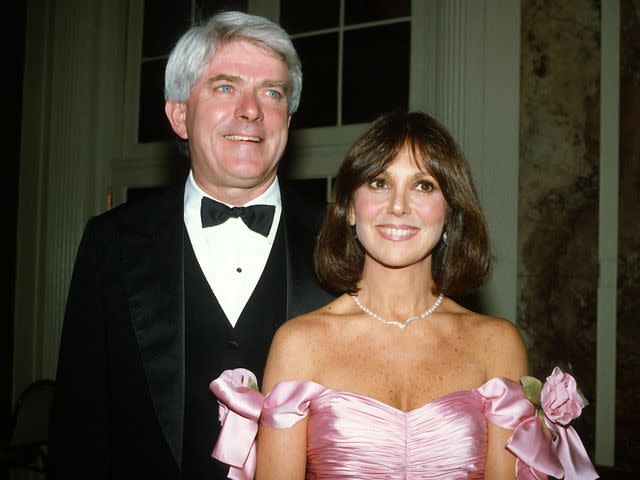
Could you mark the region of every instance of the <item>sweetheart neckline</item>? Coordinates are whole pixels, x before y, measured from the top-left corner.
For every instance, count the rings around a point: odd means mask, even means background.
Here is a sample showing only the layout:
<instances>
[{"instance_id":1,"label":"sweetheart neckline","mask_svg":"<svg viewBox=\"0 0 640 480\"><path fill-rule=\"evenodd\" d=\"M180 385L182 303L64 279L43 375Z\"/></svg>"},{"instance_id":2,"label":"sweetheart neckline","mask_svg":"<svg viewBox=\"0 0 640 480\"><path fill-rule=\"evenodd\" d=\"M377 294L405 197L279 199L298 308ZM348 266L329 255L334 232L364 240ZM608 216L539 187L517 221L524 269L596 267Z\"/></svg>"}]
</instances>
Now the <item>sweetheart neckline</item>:
<instances>
[{"instance_id":1,"label":"sweetheart neckline","mask_svg":"<svg viewBox=\"0 0 640 480\"><path fill-rule=\"evenodd\" d=\"M460 396L473 396L475 389L454 391L443 395L412 409L406 411L375 398L355 392L340 390L336 390L327 388L323 394L327 392L340 395L345 395L360 398L384 407L388 409L408 416L416 413L429 407L433 407L450 399L449 397Z\"/></svg>"},{"instance_id":2,"label":"sweetheart neckline","mask_svg":"<svg viewBox=\"0 0 640 480\"><path fill-rule=\"evenodd\" d=\"M291 380L287 381L282 381L278 383L303 383L314 384L324 389L318 396L328 393L343 395L359 398L385 407L390 410L406 415L411 415L430 406L433 406L443 402L453 396L468 395L472 396L475 394L478 387L474 387L467 390L459 390L444 394L420 406L406 411L378 399L361 393L345 390L334 389L313 381L307 380Z\"/></svg>"}]
</instances>

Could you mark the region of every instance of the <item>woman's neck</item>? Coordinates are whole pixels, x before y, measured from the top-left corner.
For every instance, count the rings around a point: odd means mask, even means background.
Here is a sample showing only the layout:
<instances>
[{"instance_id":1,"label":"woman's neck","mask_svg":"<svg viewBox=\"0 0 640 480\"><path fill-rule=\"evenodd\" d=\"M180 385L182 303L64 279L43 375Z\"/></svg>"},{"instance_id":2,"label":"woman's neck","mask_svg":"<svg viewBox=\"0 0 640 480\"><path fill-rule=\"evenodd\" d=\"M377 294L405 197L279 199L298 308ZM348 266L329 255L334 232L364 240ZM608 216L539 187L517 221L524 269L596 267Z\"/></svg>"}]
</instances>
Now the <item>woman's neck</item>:
<instances>
[{"instance_id":1,"label":"woman's neck","mask_svg":"<svg viewBox=\"0 0 640 480\"><path fill-rule=\"evenodd\" d=\"M403 320L408 317L419 314L429 308L436 300L439 293L436 288L431 275L430 264L427 269L423 263L399 269L389 268L378 264L372 265L365 264L361 280L358 284L359 288L358 297L361 303L381 317L391 320Z\"/></svg>"}]
</instances>

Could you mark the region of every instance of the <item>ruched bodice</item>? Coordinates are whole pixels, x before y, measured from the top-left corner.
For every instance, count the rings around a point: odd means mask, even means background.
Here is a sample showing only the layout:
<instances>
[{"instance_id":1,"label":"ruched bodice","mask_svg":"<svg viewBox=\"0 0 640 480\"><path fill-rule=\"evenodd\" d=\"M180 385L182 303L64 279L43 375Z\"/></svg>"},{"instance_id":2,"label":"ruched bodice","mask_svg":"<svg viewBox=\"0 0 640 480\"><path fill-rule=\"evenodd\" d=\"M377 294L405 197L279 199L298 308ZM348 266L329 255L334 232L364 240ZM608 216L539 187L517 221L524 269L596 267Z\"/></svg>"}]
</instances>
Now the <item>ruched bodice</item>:
<instances>
[{"instance_id":1,"label":"ruched bodice","mask_svg":"<svg viewBox=\"0 0 640 480\"><path fill-rule=\"evenodd\" d=\"M231 466L228 479L251 480L255 471L256 452L255 437L259 423L274 428L288 428L308 417L306 478L310 480L327 479L407 479L483 479L487 447L487 422L515 431L504 446L517 458L515 475L518 480L546 479L548 475L569 480L592 480L598 477L576 432L568 425L555 422L546 416L542 421L540 407L527 398L520 383L501 377L494 378L475 389L450 393L416 409L406 412L361 394L334 390L310 381L286 381L278 383L273 390L264 396L256 390L255 376L245 368L226 371L210 385L219 401L222 432L211 456Z\"/></svg>"},{"instance_id":2,"label":"ruched bodice","mask_svg":"<svg viewBox=\"0 0 640 480\"><path fill-rule=\"evenodd\" d=\"M334 479L338 478L361 479L483 479L487 440L487 430L482 397L474 391L452 393L407 413L379 401L353 393L326 390L310 403L307 433L307 479Z\"/></svg>"}]
</instances>

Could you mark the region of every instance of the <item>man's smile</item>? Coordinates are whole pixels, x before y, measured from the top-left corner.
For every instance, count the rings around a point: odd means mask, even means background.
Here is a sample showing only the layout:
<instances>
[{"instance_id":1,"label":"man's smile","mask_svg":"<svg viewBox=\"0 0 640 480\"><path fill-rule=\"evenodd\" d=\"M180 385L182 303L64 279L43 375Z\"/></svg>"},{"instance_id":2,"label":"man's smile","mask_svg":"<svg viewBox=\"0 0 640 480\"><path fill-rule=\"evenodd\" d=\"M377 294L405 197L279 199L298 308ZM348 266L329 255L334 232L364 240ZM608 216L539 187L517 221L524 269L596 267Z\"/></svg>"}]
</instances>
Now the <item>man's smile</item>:
<instances>
[{"instance_id":1,"label":"man's smile","mask_svg":"<svg viewBox=\"0 0 640 480\"><path fill-rule=\"evenodd\" d=\"M264 140L260 137L256 136L251 136L232 134L234 135L224 135L224 138L231 140L242 141L248 141L253 142L260 143Z\"/></svg>"}]
</instances>

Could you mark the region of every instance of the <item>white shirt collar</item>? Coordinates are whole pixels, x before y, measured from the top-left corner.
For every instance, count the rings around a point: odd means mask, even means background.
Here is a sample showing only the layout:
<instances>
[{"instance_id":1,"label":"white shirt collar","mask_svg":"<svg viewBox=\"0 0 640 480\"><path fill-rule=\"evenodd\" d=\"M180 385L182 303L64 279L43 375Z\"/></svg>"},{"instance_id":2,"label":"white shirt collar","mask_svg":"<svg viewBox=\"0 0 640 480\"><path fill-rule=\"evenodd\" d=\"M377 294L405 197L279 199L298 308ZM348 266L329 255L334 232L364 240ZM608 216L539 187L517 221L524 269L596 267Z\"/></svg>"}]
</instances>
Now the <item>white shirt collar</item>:
<instances>
[{"instance_id":1,"label":"white shirt collar","mask_svg":"<svg viewBox=\"0 0 640 480\"><path fill-rule=\"evenodd\" d=\"M275 205L275 212L268 238L256 233L247 228L240 219L230 219L226 222L214 227L202 228L200 210L203 196L219 201L205 192L197 185L191 171L185 184L184 205L184 222L198 262L214 294L232 326L234 326L260 278L274 242L280 220L282 207L279 184L277 177L264 193L244 205L263 204Z\"/></svg>"},{"instance_id":2,"label":"white shirt collar","mask_svg":"<svg viewBox=\"0 0 640 480\"><path fill-rule=\"evenodd\" d=\"M209 194L200 188L193 177L193 172L190 170L185 187L185 212L192 203L197 203L198 217L202 196L207 197L229 206L238 206L240 205L232 205L222 201ZM260 204L274 205L277 212L282 208L281 197L278 179L277 176L265 192L241 206L246 206Z\"/></svg>"}]
</instances>

